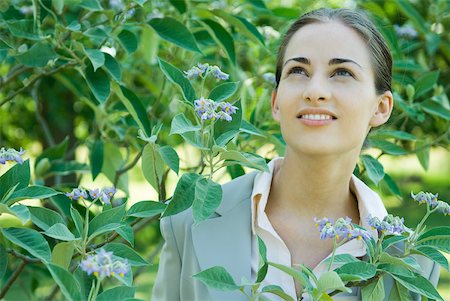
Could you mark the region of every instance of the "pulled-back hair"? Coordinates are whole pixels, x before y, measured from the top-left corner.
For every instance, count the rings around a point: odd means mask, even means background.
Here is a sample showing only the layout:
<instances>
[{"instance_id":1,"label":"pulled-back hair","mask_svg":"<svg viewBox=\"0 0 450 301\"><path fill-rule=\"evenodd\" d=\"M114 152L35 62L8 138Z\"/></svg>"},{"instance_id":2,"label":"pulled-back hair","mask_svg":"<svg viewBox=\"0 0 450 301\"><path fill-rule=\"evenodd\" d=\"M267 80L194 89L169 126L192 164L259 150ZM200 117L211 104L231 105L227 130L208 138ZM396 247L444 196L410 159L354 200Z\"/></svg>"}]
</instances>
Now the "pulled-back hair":
<instances>
[{"instance_id":1,"label":"pulled-back hair","mask_svg":"<svg viewBox=\"0 0 450 301\"><path fill-rule=\"evenodd\" d=\"M276 88L278 88L281 75L286 48L293 35L301 28L309 24L337 21L355 30L363 39L367 43L371 56L372 67L375 73L375 88L377 93L381 94L387 91L391 91L392 73L392 56L385 40L381 34L369 18L364 12L358 10L344 9L337 9L321 8L307 13L303 15L292 24L284 36L279 48L277 60L276 73Z\"/></svg>"}]
</instances>

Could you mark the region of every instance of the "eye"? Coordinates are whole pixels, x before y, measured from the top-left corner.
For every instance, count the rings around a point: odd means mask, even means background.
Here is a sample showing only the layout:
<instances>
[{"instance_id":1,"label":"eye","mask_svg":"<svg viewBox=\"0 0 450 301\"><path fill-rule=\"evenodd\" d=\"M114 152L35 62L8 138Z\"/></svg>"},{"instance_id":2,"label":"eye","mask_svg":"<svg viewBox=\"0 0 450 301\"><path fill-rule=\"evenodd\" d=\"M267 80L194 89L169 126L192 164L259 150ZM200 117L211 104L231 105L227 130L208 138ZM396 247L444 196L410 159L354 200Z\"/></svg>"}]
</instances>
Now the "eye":
<instances>
[{"instance_id":1,"label":"eye","mask_svg":"<svg viewBox=\"0 0 450 301\"><path fill-rule=\"evenodd\" d=\"M289 68L288 74L301 74L306 76L308 75L306 71L303 67L297 66L295 66L290 69Z\"/></svg>"},{"instance_id":2,"label":"eye","mask_svg":"<svg viewBox=\"0 0 450 301\"><path fill-rule=\"evenodd\" d=\"M338 70L337 68L333 75L334 77L334 75L339 76L349 76L354 77L352 73L348 70L347 69L339 68Z\"/></svg>"}]
</instances>

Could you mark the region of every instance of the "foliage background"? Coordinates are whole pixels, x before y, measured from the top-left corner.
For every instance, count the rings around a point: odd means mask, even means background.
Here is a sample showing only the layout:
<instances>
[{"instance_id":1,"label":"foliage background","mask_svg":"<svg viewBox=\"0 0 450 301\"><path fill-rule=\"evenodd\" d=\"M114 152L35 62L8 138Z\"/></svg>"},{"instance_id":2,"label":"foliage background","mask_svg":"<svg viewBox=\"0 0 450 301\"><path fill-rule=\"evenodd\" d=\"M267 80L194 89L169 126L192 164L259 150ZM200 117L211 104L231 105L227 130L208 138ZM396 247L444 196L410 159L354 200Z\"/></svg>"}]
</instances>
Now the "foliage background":
<instances>
[{"instance_id":1,"label":"foliage background","mask_svg":"<svg viewBox=\"0 0 450 301\"><path fill-rule=\"evenodd\" d=\"M67 192L80 183L87 187L115 184L120 190L116 205L127 201L127 207L142 200L162 201L171 197L181 172L202 170L199 151L186 143L177 135L169 135L172 117L186 110L179 87L171 82L160 69L158 57L184 71L201 61L215 64L230 75L230 82L239 82L239 88L230 99L241 101L243 118L255 127L233 139L228 147L259 154L268 160L283 153L284 144L270 112L270 95L273 85L266 73L274 73L279 36L300 14L317 7L361 7L371 14L390 44L394 58L395 111L385 130L371 133L364 153L373 159L363 158L356 172L383 195L386 204L392 213L404 216L409 225L416 223L422 214L409 201L409 191L425 190L439 193L443 200L450 200L450 160L448 154L450 110L448 98L450 87L450 2L446 0L331 1L323 0L282 1L243 0L215 1L162 0L157 1L87 0L8 0L0 2L0 146L26 149L32 165L33 182ZM157 267L158 253L162 245L157 219L144 219L135 230L135 250L155 264L135 271L135 279L139 298L149 300ZM173 146L180 158L180 174L176 174L166 167L161 182L154 184L143 172L141 158L146 142L137 138L139 127L149 135L152 128L163 124L156 144ZM47 271L38 265L29 265L7 295L6 300L29 298L44 299L53 288L52 281ZM64 200L49 198L23 202L64 211ZM241 167L229 167L214 179L220 183L244 173ZM439 291L445 299L450 297L448 273L443 271ZM42 155L43 150L68 145L60 156ZM0 218L0 227L10 226L18 221L4 214ZM11 260L2 282L8 279L15 267ZM437 216L429 223L442 225L447 221ZM191 33L186 35L176 27L180 25ZM120 86L125 87L135 95L124 93ZM0 166L0 174L6 167Z\"/></svg>"}]
</instances>

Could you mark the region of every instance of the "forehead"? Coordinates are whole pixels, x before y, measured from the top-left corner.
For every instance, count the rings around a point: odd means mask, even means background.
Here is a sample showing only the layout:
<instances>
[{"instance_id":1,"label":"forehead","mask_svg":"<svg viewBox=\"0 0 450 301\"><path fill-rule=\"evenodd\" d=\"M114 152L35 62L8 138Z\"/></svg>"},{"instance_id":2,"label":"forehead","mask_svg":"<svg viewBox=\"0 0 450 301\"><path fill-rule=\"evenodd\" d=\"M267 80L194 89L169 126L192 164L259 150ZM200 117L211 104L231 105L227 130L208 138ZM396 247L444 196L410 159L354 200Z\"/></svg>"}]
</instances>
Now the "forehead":
<instances>
[{"instance_id":1,"label":"forehead","mask_svg":"<svg viewBox=\"0 0 450 301\"><path fill-rule=\"evenodd\" d=\"M340 22L333 21L331 22L309 24L299 29L292 37L287 46L284 57L284 62L291 58L298 57L304 57L310 59L312 63L316 62L327 61L332 58L345 58L354 60L364 67L370 67L370 53L367 44L359 34L355 30Z\"/></svg>"}]
</instances>

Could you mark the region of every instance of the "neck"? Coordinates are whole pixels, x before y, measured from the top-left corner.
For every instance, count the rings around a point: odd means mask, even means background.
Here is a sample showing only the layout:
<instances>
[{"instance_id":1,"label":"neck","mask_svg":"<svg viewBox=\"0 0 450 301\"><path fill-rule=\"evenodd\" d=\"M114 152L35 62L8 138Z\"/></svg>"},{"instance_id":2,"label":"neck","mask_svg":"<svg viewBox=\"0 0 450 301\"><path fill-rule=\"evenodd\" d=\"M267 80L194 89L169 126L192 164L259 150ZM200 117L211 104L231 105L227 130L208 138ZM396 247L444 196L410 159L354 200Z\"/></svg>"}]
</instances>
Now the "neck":
<instances>
[{"instance_id":1,"label":"neck","mask_svg":"<svg viewBox=\"0 0 450 301\"><path fill-rule=\"evenodd\" d=\"M357 204L353 195L350 190L350 182L353 170L358 158L358 153L349 153L337 156L313 156L287 151L286 155L279 169L275 172L273 177L270 195L271 203L269 201L267 210L271 212L278 213L282 212L312 219L315 215L319 218L326 216L330 218L334 218L342 217L347 215L354 218L358 216Z\"/></svg>"}]
</instances>

